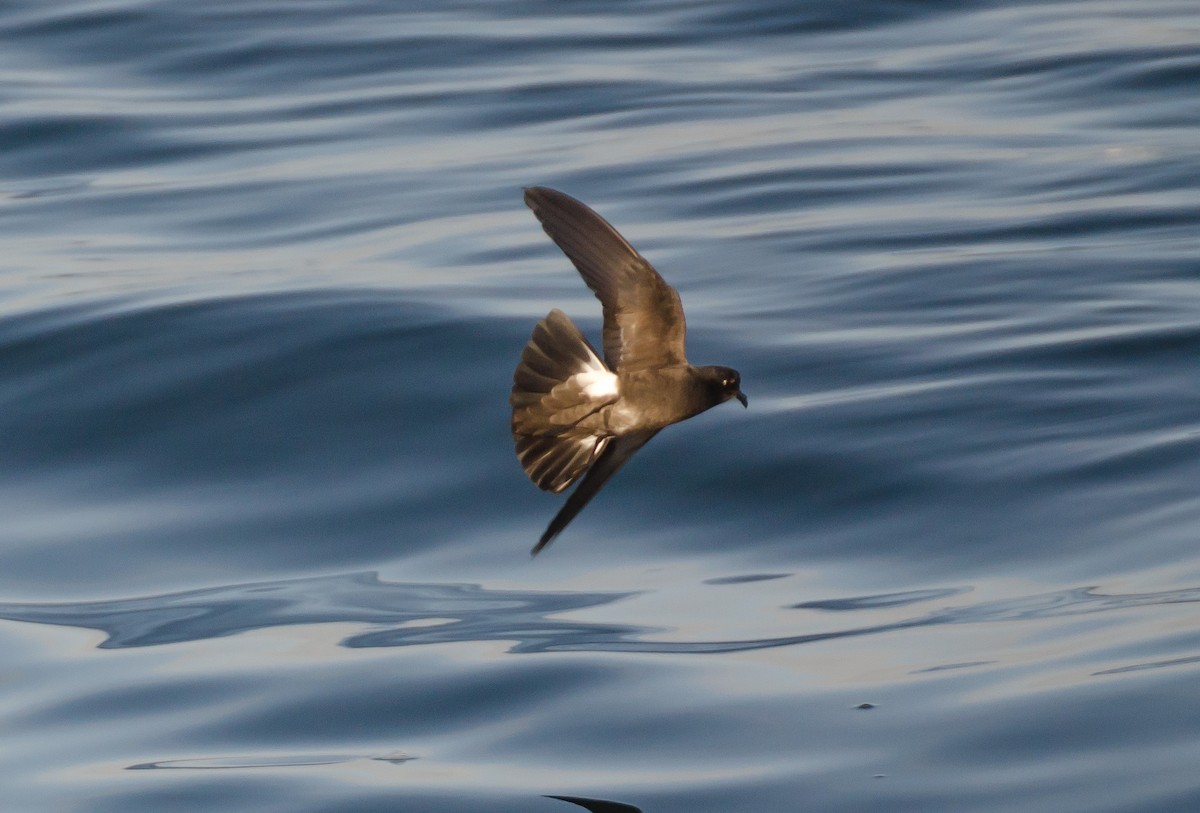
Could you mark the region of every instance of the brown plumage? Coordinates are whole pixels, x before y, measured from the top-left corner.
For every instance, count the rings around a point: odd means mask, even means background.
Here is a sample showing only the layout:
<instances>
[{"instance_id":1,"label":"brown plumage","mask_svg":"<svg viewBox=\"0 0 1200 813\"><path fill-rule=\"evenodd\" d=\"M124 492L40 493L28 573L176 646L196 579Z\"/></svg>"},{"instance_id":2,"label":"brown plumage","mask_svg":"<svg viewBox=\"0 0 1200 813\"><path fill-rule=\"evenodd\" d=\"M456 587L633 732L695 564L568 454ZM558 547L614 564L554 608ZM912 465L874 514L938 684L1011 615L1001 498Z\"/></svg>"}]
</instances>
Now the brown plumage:
<instances>
[{"instance_id":1,"label":"brown plumage","mask_svg":"<svg viewBox=\"0 0 1200 813\"><path fill-rule=\"evenodd\" d=\"M660 430L735 397L746 405L737 371L725 366L693 367L685 357L686 325L679 296L612 226L583 203L552 189L537 187L525 190L525 200L552 239L568 257L602 304L604 362L567 316L556 308L536 325L513 377L511 426L519 460L533 483L557 494L584 476L533 549L534 555L549 544L622 465Z\"/></svg>"}]
</instances>

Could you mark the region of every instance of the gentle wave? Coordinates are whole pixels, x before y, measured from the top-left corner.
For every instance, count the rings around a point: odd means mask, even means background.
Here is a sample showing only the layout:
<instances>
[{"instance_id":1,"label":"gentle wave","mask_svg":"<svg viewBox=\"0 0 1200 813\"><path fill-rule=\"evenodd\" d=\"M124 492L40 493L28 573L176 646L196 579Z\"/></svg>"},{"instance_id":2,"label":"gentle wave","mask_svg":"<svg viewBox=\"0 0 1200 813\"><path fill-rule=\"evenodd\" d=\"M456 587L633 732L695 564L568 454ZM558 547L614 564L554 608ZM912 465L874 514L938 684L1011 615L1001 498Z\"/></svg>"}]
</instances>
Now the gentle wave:
<instances>
[{"instance_id":1,"label":"gentle wave","mask_svg":"<svg viewBox=\"0 0 1200 813\"><path fill-rule=\"evenodd\" d=\"M1174 1L718 3L438 5L120 2L14 0L0 6L0 624L7 661L0 778L10 809L516 812L769 810L1100 811L1196 810L1194 698L1200 289L1196 281L1199 37L1193 5ZM551 554L530 563L526 552L561 500L529 485L513 457L506 402L513 366L535 320L557 306L596 336L599 306L520 201L522 186L556 186L594 205L679 289L688 314L690 358L739 368L751 409L715 410L659 435L581 515Z\"/></svg>"},{"instance_id":2,"label":"gentle wave","mask_svg":"<svg viewBox=\"0 0 1200 813\"><path fill-rule=\"evenodd\" d=\"M55 604L0 603L0 618L20 622L70 626L103 631L108 637L98 646L108 649L153 646L210 639L278 626L343 623L375 627L343 638L340 645L354 648L510 641L512 653L571 652L638 652L660 654L720 654L808 644L855 636L880 635L916 628L966 624L1028 622L1200 602L1200 587L1123 595L1089 587L947 607L885 623L790 636L717 641L664 640L665 630L622 624L570 621L555 616L611 605L629 598L631 594L515 591L496 590L469 584L396 583L383 581L373 572L268 583L255 583L120 600ZM942 601L970 592L968 588L951 588L797 603L789 609L863 613ZM1100 671L1097 675L1194 662L1187 658L1166 663L1139 664Z\"/></svg>"}]
</instances>

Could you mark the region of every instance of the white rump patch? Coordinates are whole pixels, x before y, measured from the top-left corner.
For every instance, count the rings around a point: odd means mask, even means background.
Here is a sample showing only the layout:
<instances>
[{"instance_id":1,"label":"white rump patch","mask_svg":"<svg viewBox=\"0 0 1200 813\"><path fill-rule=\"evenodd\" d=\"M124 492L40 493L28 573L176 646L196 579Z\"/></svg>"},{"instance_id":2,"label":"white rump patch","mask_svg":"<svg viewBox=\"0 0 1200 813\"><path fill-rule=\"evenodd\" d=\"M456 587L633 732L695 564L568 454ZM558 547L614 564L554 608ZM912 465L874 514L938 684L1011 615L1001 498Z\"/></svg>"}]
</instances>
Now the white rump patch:
<instances>
[{"instance_id":1,"label":"white rump patch","mask_svg":"<svg viewBox=\"0 0 1200 813\"><path fill-rule=\"evenodd\" d=\"M618 394L618 383L617 376L611 372L597 356L589 352L589 360L580 367L578 372L570 377L569 382L589 400L608 400L615 399Z\"/></svg>"},{"instance_id":2,"label":"white rump patch","mask_svg":"<svg viewBox=\"0 0 1200 813\"><path fill-rule=\"evenodd\" d=\"M605 369L590 369L584 372L577 373L571 377L571 383L575 386L590 400L608 400L614 398L618 395L618 380L616 375Z\"/></svg>"}]
</instances>

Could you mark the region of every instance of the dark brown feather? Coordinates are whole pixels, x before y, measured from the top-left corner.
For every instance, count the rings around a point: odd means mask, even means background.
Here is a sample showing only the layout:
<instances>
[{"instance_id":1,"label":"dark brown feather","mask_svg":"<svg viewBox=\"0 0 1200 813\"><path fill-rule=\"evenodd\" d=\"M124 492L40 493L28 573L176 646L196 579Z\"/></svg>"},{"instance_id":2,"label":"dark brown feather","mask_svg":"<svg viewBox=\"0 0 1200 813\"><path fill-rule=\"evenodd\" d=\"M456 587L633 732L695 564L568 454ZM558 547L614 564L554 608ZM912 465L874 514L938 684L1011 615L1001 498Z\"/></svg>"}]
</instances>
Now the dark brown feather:
<instances>
[{"instance_id":1,"label":"dark brown feather","mask_svg":"<svg viewBox=\"0 0 1200 813\"><path fill-rule=\"evenodd\" d=\"M525 201L541 222L545 231L567 256L602 304L604 320L603 341L606 360L610 369L620 373L687 363L685 355L686 326L683 310L678 294L636 250L604 219L583 203L563 193L542 186L525 190Z\"/></svg>"}]
</instances>

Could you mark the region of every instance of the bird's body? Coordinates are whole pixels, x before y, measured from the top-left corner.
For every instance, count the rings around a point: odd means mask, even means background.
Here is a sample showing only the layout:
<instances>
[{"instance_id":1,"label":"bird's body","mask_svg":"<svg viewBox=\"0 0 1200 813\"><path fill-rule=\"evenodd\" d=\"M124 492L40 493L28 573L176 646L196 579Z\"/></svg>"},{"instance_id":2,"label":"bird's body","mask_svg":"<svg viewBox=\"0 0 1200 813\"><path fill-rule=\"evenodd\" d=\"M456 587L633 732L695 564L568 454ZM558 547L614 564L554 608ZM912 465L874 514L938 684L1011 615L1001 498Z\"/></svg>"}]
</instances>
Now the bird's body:
<instances>
[{"instance_id":1,"label":"bird's body","mask_svg":"<svg viewBox=\"0 0 1200 813\"><path fill-rule=\"evenodd\" d=\"M528 188L524 199L600 300L604 315L604 361L565 314L555 309L536 325L513 377L511 426L519 458L531 480L542 489L558 493L585 476L532 551L536 553L551 541L619 468L658 431L735 397L745 405L738 372L724 366L695 367L687 362L684 351L686 327L679 295L605 220L579 201L549 188Z\"/></svg>"}]
</instances>

